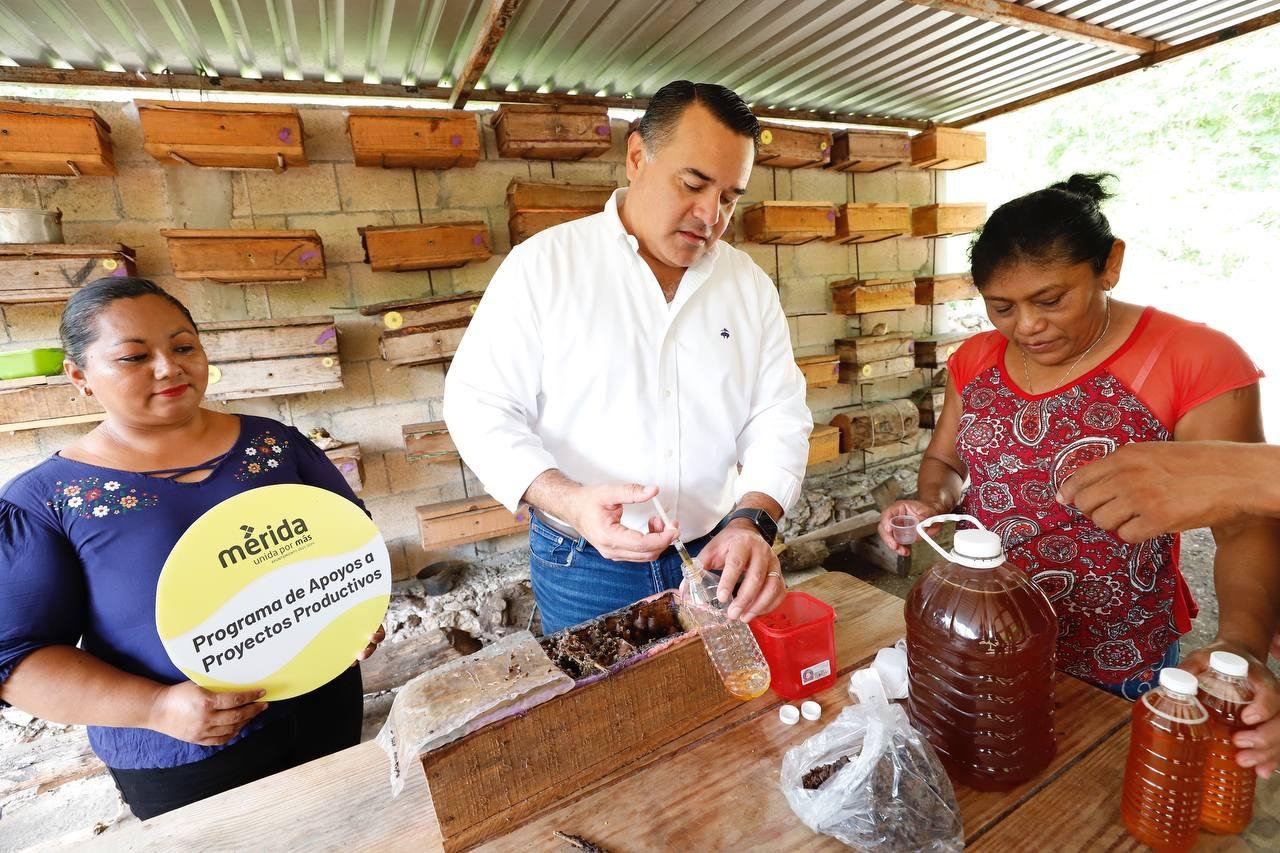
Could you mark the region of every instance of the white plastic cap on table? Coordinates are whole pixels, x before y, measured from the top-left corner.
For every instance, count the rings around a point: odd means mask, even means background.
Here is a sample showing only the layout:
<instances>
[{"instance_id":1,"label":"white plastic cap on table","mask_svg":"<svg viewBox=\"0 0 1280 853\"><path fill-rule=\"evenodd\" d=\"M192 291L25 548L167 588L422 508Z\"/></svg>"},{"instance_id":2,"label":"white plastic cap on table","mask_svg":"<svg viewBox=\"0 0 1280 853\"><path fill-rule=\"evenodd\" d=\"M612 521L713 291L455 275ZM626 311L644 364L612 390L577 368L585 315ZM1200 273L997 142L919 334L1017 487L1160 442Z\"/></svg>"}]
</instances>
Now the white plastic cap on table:
<instances>
[{"instance_id":1,"label":"white plastic cap on table","mask_svg":"<svg viewBox=\"0 0 1280 853\"><path fill-rule=\"evenodd\" d=\"M815 721L821 717L821 706L816 701L808 700L801 704L801 714L806 720Z\"/></svg>"},{"instance_id":2,"label":"white plastic cap on table","mask_svg":"<svg viewBox=\"0 0 1280 853\"><path fill-rule=\"evenodd\" d=\"M794 705L788 704L783 704L779 709L779 717L782 723L789 726L797 723L800 717L800 711Z\"/></svg>"}]
</instances>

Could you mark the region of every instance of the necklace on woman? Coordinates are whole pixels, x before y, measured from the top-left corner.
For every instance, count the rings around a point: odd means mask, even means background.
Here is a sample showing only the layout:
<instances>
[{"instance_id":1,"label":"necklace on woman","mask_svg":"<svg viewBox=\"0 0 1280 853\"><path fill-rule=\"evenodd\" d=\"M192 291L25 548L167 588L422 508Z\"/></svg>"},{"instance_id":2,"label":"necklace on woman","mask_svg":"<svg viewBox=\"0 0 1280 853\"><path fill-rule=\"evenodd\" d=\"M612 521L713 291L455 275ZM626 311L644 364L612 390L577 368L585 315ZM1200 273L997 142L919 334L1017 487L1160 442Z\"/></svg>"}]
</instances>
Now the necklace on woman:
<instances>
[{"instance_id":1,"label":"necklace on woman","mask_svg":"<svg viewBox=\"0 0 1280 853\"><path fill-rule=\"evenodd\" d=\"M1105 316L1104 325L1099 335L1072 363L1052 388L1060 387L1073 372L1081 362L1097 345L1106 335L1109 329L1110 313L1110 301L1107 297L1105 305ZM1019 346L1024 370L1024 374L1028 393L1036 393L1033 389L1026 352Z\"/></svg>"}]
</instances>

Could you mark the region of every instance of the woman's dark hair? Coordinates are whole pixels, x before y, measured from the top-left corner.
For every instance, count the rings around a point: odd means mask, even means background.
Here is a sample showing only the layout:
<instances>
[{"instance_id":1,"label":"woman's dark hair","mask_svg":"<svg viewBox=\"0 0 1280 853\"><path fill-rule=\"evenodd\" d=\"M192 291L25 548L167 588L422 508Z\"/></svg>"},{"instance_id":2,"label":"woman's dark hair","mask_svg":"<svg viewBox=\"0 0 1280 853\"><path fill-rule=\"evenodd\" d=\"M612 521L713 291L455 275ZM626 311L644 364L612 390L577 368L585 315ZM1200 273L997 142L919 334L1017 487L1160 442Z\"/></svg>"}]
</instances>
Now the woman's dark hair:
<instances>
[{"instance_id":1,"label":"woman's dark hair","mask_svg":"<svg viewBox=\"0 0 1280 853\"><path fill-rule=\"evenodd\" d=\"M997 270L1005 265L1026 262L1041 264L1090 262L1096 273L1102 273L1115 240L1110 224L1099 208L1101 203L1113 195L1104 188L1104 181L1115 176L1108 173L1074 174L1066 180L1017 198L1002 205L991 215L969 249L972 276L977 287L983 288Z\"/></svg>"},{"instance_id":2,"label":"woman's dark hair","mask_svg":"<svg viewBox=\"0 0 1280 853\"><path fill-rule=\"evenodd\" d=\"M647 109L641 118L637 129L648 151L652 153L668 141L685 109L692 103L698 103L705 107L726 127L738 134L752 139L753 145L758 147L760 129L758 121L744 100L733 91L722 85L681 80L669 83L660 88L649 100Z\"/></svg>"},{"instance_id":3,"label":"woman's dark hair","mask_svg":"<svg viewBox=\"0 0 1280 853\"><path fill-rule=\"evenodd\" d=\"M83 369L86 350L93 344L97 337L96 319L105 308L117 300L151 296L158 296L170 302L196 329L196 324L187 308L177 299L150 280L137 277L108 277L95 280L75 292L69 300L62 314L59 329L65 356Z\"/></svg>"}]
</instances>

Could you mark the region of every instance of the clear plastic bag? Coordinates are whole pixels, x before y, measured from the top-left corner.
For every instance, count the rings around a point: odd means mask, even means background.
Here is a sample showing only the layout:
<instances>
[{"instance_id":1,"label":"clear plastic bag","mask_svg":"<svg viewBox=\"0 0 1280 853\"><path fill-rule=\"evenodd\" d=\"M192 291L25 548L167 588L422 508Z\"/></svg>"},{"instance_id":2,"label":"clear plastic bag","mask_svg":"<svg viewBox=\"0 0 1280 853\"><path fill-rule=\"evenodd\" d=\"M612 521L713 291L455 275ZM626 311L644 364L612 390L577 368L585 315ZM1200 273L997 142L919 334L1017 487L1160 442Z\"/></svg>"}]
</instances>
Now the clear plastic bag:
<instances>
[{"instance_id":1,"label":"clear plastic bag","mask_svg":"<svg viewBox=\"0 0 1280 853\"><path fill-rule=\"evenodd\" d=\"M881 851L958 851L964 848L964 835L954 790L939 760L925 739L910 726L904 709L869 696L863 702L847 707L823 730L787 752L782 765L781 787L793 811L814 831L830 835L850 846Z\"/></svg>"}]
</instances>

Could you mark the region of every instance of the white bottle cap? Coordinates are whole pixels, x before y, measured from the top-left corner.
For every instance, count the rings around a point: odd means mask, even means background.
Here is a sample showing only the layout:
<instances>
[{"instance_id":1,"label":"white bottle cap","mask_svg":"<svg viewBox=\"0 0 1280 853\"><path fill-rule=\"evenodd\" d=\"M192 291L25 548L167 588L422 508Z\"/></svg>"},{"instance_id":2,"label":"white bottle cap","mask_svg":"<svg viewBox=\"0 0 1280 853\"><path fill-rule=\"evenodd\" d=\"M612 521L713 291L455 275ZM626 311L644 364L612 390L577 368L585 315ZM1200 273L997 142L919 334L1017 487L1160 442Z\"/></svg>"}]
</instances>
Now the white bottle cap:
<instances>
[{"instance_id":1,"label":"white bottle cap","mask_svg":"<svg viewBox=\"0 0 1280 853\"><path fill-rule=\"evenodd\" d=\"M796 724L800 717L800 712L794 705L788 704L783 704L779 709L779 717L782 723L789 726Z\"/></svg>"},{"instance_id":2,"label":"white bottle cap","mask_svg":"<svg viewBox=\"0 0 1280 853\"><path fill-rule=\"evenodd\" d=\"M1002 554L1002 544L1000 536L990 531L983 529L957 529L954 534L953 549L956 556L964 558L986 560L1000 558Z\"/></svg>"},{"instance_id":3,"label":"white bottle cap","mask_svg":"<svg viewBox=\"0 0 1280 853\"><path fill-rule=\"evenodd\" d=\"M1244 658L1236 654L1224 651L1215 651L1210 654L1209 664L1211 668L1229 677L1246 677L1248 673L1248 663Z\"/></svg>"},{"instance_id":4,"label":"white bottle cap","mask_svg":"<svg viewBox=\"0 0 1280 853\"><path fill-rule=\"evenodd\" d=\"M819 719L821 715L821 706L815 701L810 700L802 703L800 711L805 720L814 721Z\"/></svg>"},{"instance_id":5,"label":"white bottle cap","mask_svg":"<svg viewBox=\"0 0 1280 853\"><path fill-rule=\"evenodd\" d=\"M1198 682L1196 677L1182 669L1168 667L1161 670L1159 674L1159 685L1171 692L1187 696L1194 696L1198 688Z\"/></svg>"}]
</instances>

